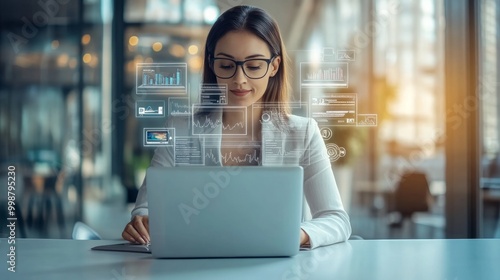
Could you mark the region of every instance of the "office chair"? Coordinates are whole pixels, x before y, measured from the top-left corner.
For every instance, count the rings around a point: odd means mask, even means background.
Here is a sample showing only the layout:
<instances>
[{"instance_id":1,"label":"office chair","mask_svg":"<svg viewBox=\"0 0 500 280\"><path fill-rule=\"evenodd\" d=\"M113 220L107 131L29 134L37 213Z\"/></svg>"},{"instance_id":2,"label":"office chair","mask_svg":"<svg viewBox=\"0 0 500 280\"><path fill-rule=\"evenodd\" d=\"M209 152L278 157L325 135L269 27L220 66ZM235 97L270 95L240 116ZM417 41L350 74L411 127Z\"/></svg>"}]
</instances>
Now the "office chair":
<instances>
[{"instance_id":1,"label":"office chair","mask_svg":"<svg viewBox=\"0 0 500 280\"><path fill-rule=\"evenodd\" d=\"M364 238L360 237L362 236L356 235L351 235L349 238L349 240L364 240Z\"/></svg>"},{"instance_id":2,"label":"office chair","mask_svg":"<svg viewBox=\"0 0 500 280\"><path fill-rule=\"evenodd\" d=\"M390 225L396 227L401 226L405 219L410 219L415 212L428 212L430 209L429 202L429 198L431 198L428 181L425 173L417 171L411 171L403 174L393 194L392 210L401 214L401 220Z\"/></svg>"},{"instance_id":3,"label":"office chair","mask_svg":"<svg viewBox=\"0 0 500 280\"><path fill-rule=\"evenodd\" d=\"M72 237L73 240L100 240L101 238L99 234L90 227L82 222L77 221L79 222L76 222L73 228Z\"/></svg>"},{"instance_id":4,"label":"office chair","mask_svg":"<svg viewBox=\"0 0 500 280\"><path fill-rule=\"evenodd\" d=\"M26 221L27 227L33 229L43 237L50 237L49 232L50 222L56 221L62 238L65 234L66 229L63 205L63 199L61 193L65 183L66 175L63 167L60 161L60 156L56 151L44 149L35 149L27 151L28 169L29 171L25 178L27 189L26 195L27 201Z\"/></svg>"}]
</instances>

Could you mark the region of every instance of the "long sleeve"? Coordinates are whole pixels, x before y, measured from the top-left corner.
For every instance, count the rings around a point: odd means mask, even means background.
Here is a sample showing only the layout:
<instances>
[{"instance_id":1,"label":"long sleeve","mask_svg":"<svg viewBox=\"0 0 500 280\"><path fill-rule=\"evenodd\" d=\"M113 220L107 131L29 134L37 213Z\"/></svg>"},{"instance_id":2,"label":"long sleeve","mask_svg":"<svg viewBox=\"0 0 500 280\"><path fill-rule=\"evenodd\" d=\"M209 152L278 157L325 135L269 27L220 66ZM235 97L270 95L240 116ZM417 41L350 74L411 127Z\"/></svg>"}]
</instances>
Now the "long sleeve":
<instances>
[{"instance_id":1,"label":"long sleeve","mask_svg":"<svg viewBox=\"0 0 500 280\"><path fill-rule=\"evenodd\" d=\"M314 120L310 122L308 130L308 140L307 151L309 151L308 165L304 165L304 194L311 211L312 220L303 222L300 227L309 235L311 249L322 246L345 241L350 237L352 231L348 215L344 209L327 153L326 147L320 133L317 123Z\"/></svg>"},{"instance_id":2,"label":"long sleeve","mask_svg":"<svg viewBox=\"0 0 500 280\"><path fill-rule=\"evenodd\" d=\"M150 164L150 166L157 167L175 167L174 148L173 144L168 146L161 146L155 149L155 152ZM189 136L190 127L189 125L191 120L187 117L171 117L167 119L165 127L168 128L173 128L175 132L174 138L180 136ZM137 215L148 215L147 188L146 178L144 178L143 182L139 190L136 200L135 206L131 213L132 218Z\"/></svg>"},{"instance_id":3,"label":"long sleeve","mask_svg":"<svg viewBox=\"0 0 500 280\"><path fill-rule=\"evenodd\" d=\"M153 158L152 158L150 166L174 167L173 146L168 146L166 147L160 147L156 148ZM136 200L135 206L131 213L131 217L138 215L143 216L148 214L147 189L146 179L144 178L143 182L139 190Z\"/></svg>"}]
</instances>

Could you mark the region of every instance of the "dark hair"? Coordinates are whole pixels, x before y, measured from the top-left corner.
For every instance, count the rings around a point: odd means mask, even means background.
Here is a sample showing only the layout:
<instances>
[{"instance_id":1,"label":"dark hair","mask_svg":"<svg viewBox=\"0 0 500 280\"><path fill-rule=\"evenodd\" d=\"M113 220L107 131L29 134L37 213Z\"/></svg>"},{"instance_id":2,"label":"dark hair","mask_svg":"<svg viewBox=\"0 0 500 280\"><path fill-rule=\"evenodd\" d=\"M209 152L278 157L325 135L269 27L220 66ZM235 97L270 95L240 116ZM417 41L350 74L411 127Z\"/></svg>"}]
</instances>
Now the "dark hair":
<instances>
[{"instance_id":1,"label":"dark hair","mask_svg":"<svg viewBox=\"0 0 500 280\"><path fill-rule=\"evenodd\" d=\"M205 48L203 72L203 83L217 83L216 76L211 68L210 61L213 58L216 45L220 38L231 31L247 31L257 36L267 43L271 53L271 57L276 56L280 56L281 60L278 71L274 76L270 78L266 91L263 96L264 108L267 108L266 104L273 103L273 110L278 110L280 114L285 116L290 113L289 101L290 95L290 88L287 75L288 75L288 58L281 37L278 25L272 17L262 9L250 6L235 6L222 14L214 24L208 34Z\"/></svg>"}]
</instances>

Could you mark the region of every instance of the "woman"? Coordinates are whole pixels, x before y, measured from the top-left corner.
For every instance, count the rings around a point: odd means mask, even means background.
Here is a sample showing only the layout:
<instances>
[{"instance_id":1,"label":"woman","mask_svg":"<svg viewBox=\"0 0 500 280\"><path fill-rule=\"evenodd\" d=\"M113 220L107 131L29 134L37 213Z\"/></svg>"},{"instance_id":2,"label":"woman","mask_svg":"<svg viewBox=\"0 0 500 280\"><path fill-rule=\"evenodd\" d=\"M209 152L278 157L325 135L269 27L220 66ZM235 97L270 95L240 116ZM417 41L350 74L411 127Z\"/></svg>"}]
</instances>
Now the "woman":
<instances>
[{"instance_id":1,"label":"woman","mask_svg":"<svg viewBox=\"0 0 500 280\"><path fill-rule=\"evenodd\" d=\"M208 34L205 51L203 81L206 84L228 85L227 106L216 106L193 113L193 120L169 119L169 125L176 128L176 137L180 135L189 136L196 135L205 137L205 147L206 160L204 165L301 165L304 170L304 211L300 231L300 246L313 248L347 240L352 232L348 216L343 207L323 141L315 121L290 114L287 58L278 27L275 21L262 9L246 6L237 6L223 13L215 23ZM123 231L122 237L130 242L143 243L149 242L147 201L146 196L147 188L144 182L138 195L132 218ZM151 166L175 166L172 148L157 148ZM307 219L312 213L312 220Z\"/></svg>"}]
</instances>

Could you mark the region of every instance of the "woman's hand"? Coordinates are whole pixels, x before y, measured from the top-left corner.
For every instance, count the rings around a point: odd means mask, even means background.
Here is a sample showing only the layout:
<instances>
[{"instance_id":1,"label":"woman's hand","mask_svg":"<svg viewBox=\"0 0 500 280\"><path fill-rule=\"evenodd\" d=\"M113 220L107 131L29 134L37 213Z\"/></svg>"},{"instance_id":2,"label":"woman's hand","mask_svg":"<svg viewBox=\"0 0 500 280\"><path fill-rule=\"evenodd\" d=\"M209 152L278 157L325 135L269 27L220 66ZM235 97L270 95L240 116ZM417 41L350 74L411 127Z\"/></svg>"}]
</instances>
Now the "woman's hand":
<instances>
[{"instance_id":1,"label":"woman's hand","mask_svg":"<svg viewBox=\"0 0 500 280\"><path fill-rule=\"evenodd\" d=\"M149 229L149 221L148 216L134 216L132 220L126 225L122 233L122 238L133 243L146 244L150 242Z\"/></svg>"},{"instance_id":2,"label":"woman's hand","mask_svg":"<svg viewBox=\"0 0 500 280\"><path fill-rule=\"evenodd\" d=\"M308 245L309 243L309 237L307 233L303 230L301 228L300 235L300 243L301 247L303 245Z\"/></svg>"}]
</instances>

